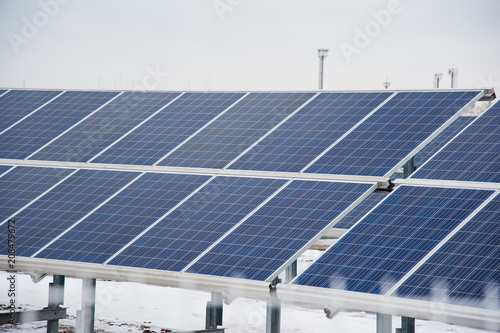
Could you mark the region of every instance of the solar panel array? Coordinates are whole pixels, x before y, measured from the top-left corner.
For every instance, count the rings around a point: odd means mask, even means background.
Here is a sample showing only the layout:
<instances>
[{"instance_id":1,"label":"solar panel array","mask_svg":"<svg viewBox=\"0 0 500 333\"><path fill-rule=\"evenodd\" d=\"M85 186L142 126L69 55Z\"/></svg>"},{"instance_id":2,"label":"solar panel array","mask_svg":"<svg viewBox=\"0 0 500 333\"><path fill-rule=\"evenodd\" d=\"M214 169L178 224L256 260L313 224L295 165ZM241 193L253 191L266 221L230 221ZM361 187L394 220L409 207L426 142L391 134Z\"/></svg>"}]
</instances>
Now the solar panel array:
<instances>
[{"instance_id":1,"label":"solar panel array","mask_svg":"<svg viewBox=\"0 0 500 333\"><path fill-rule=\"evenodd\" d=\"M14 216L18 222L18 256L95 263L270 281L332 226L351 229L312 266L297 278L295 284L428 299L436 279L448 281L446 287L457 303L485 307L499 279L498 239L484 230L498 230L498 191L460 188L400 186L390 194L374 193L379 177L389 177L435 137L439 152L413 176L420 178L498 182L499 107L494 107L476 120L457 116L482 96L482 91L380 92L356 92L225 93L48 91L12 90L0 94L0 147L1 225ZM450 144L443 143L467 126ZM202 169L195 175L192 168L210 168L218 172ZM26 166L12 167L22 158ZM293 172L291 177L274 171ZM62 162L86 162L69 165ZM254 170L264 171L255 177Z\"/></svg>"}]
</instances>

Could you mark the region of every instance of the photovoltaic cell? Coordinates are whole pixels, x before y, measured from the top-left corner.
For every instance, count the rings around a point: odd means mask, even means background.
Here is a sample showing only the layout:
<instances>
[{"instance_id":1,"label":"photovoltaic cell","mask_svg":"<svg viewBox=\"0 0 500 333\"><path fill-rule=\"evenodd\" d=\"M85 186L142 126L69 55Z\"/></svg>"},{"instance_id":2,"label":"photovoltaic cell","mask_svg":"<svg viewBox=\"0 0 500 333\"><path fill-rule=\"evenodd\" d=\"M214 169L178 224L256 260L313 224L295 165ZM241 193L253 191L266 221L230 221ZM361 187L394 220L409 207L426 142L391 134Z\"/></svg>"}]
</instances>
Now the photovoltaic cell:
<instances>
[{"instance_id":1,"label":"photovoltaic cell","mask_svg":"<svg viewBox=\"0 0 500 333\"><path fill-rule=\"evenodd\" d=\"M373 186L369 184L359 184L328 182L304 181L296 180L291 183L245 221L186 271L189 272L221 276L236 277L257 280L266 280L316 236L347 208Z\"/></svg>"},{"instance_id":2,"label":"photovoltaic cell","mask_svg":"<svg viewBox=\"0 0 500 333\"><path fill-rule=\"evenodd\" d=\"M26 90L13 90L0 97L0 132L4 130L27 115L53 98L58 95L62 91L48 91ZM0 96L3 92L5 91L0 91Z\"/></svg>"},{"instance_id":3,"label":"photovoltaic cell","mask_svg":"<svg viewBox=\"0 0 500 333\"><path fill-rule=\"evenodd\" d=\"M0 209L0 223L6 219L11 217L15 212L23 207L61 180L74 170L65 169L30 167L17 167L0 178ZM1 174L6 171L11 167L2 166Z\"/></svg>"},{"instance_id":4,"label":"photovoltaic cell","mask_svg":"<svg viewBox=\"0 0 500 333\"><path fill-rule=\"evenodd\" d=\"M436 300L468 306L487 308L498 310L498 305L500 277L500 197L498 196L487 205L418 269L397 291L397 295L403 297Z\"/></svg>"},{"instance_id":5,"label":"photovoltaic cell","mask_svg":"<svg viewBox=\"0 0 500 333\"><path fill-rule=\"evenodd\" d=\"M109 264L176 271L180 271L242 219L266 199L281 186L285 184L286 180L227 177L217 177L197 193L111 261Z\"/></svg>"},{"instance_id":6,"label":"photovoltaic cell","mask_svg":"<svg viewBox=\"0 0 500 333\"><path fill-rule=\"evenodd\" d=\"M428 144L418 153L415 156L415 166L419 167L435 154L439 150L468 125L477 117L467 116L458 117L455 121Z\"/></svg>"},{"instance_id":7,"label":"photovoltaic cell","mask_svg":"<svg viewBox=\"0 0 500 333\"><path fill-rule=\"evenodd\" d=\"M340 221L334 226L335 228L348 229L352 227L359 220L374 207L388 195L388 193L380 192L374 192L369 195L361 202L350 212Z\"/></svg>"},{"instance_id":8,"label":"photovoltaic cell","mask_svg":"<svg viewBox=\"0 0 500 333\"><path fill-rule=\"evenodd\" d=\"M254 147L238 159L235 163L230 166L231 169L300 172L308 164L391 95L390 93L322 93Z\"/></svg>"},{"instance_id":9,"label":"photovoltaic cell","mask_svg":"<svg viewBox=\"0 0 500 333\"><path fill-rule=\"evenodd\" d=\"M210 178L209 176L189 175L183 175L146 173L121 192L44 250L37 255L37 257L84 262L103 263L129 242Z\"/></svg>"},{"instance_id":10,"label":"photovoltaic cell","mask_svg":"<svg viewBox=\"0 0 500 333\"><path fill-rule=\"evenodd\" d=\"M223 115L162 161L159 165L170 166L222 168L236 157L313 96L313 93L251 93Z\"/></svg>"},{"instance_id":11,"label":"photovoltaic cell","mask_svg":"<svg viewBox=\"0 0 500 333\"><path fill-rule=\"evenodd\" d=\"M32 153L99 107L117 94L116 92L68 91L23 121L11 128L0 136L0 158L24 159Z\"/></svg>"},{"instance_id":12,"label":"photovoltaic cell","mask_svg":"<svg viewBox=\"0 0 500 333\"><path fill-rule=\"evenodd\" d=\"M306 170L306 172L315 173L342 174L376 176L385 176L434 132L478 95L478 91L464 92L400 92L364 122Z\"/></svg>"},{"instance_id":13,"label":"photovoltaic cell","mask_svg":"<svg viewBox=\"0 0 500 333\"><path fill-rule=\"evenodd\" d=\"M21 256L30 256L72 225L138 175L138 173L94 170L80 170L25 209L16 215L16 255ZM7 247L1 249L0 254L6 254Z\"/></svg>"},{"instance_id":14,"label":"photovoltaic cell","mask_svg":"<svg viewBox=\"0 0 500 333\"><path fill-rule=\"evenodd\" d=\"M30 158L31 159L83 162L87 161L137 125L169 102L180 94L176 93L142 92L125 92L87 119Z\"/></svg>"},{"instance_id":15,"label":"photovoltaic cell","mask_svg":"<svg viewBox=\"0 0 500 333\"><path fill-rule=\"evenodd\" d=\"M296 284L328 288L343 289L359 292L384 294L411 269L431 250L493 193L492 191L446 188L415 187L403 186L397 189L368 215L358 223L301 275L295 280Z\"/></svg>"},{"instance_id":16,"label":"photovoltaic cell","mask_svg":"<svg viewBox=\"0 0 500 333\"><path fill-rule=\"evenodd\" d=\"M243 93L186 93L166 108L124 138L92 162L108 163L150 165L155 163L182 142L218 115L244 95Z\"/></svg>"},{"instance_id":17,"label":"photovoltaic cell","mask_svg":"<svg viewBox=\"0 0 500 333\"><path fill-rule=\"evenodd\" d=\"M411 178L437 179L465 181L492 182L500 182L500 103L496 103L458 136L446 146L427 163L420 168Z\"/></svg>"}]
</instances>

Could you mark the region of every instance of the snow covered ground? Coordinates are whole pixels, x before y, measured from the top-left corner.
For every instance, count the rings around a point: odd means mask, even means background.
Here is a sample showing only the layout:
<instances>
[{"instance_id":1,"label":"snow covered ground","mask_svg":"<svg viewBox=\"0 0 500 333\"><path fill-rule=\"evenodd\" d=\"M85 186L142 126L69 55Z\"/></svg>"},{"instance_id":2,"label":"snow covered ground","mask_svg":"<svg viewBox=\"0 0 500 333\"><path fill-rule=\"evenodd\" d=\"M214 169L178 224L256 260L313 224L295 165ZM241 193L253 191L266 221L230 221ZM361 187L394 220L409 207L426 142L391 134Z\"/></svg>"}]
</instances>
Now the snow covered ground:
<instances>
[{"instance_id":1,"label":"snow covered ground","mask_svg":"<svg viewBox=\"0 0 500 333\"><path fill-rule=\"evenodd\" d=\"M203 329L205 324L205 306L210 297L210 293L124 282L98 281L96 293L96 332L143 332L147 329L160 333L163 329L186 330ZM326 319L322 309L304 308L284 303L282 309L281 332L312 332L317 333L332 332L367 333L376 331L376 314L361 312L342 312L332 319ZM229 305L224 305L224 325L229 333L265 333L265 301L239 298ZM37 284L32 282L29 275L17 274L17 288L18 292L17 303L24 309L37 309L47 306L48 284L53 280L49 276ZM69 318L60 322L60 331L73 332L76 312L81 306L81 279L67 278L65 286L65 305L68 309ZM488 331L433 322L416 320L416 333L458 332L465 333L484 333ZM15 326L0 326L0 332L45 332L45 321ZM299 260L299 271L310 265L323 251L308 250ZM0 272L0 304L6 304L8 300L6 291L7 283L7 272ZM400 327L400 317L393 317L393 327Z\"/></svg>"}]
</instances>

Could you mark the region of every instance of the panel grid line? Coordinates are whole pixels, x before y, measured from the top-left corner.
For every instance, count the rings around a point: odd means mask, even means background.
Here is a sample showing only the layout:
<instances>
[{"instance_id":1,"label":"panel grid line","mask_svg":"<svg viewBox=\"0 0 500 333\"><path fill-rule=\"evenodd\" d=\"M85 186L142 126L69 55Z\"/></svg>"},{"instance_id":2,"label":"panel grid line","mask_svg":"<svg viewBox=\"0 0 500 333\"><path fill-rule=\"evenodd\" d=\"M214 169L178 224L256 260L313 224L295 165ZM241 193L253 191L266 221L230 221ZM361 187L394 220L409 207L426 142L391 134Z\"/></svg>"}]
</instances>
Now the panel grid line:
<instances>
[{"instance_id":1,"label":"panel grid line","mask_svg":"<svg viewBox=\"0 0 500 333\"><path fill-rule=\"evenodd\" d=\"M500 193L500 191L496 191L489 197L480 205L465 219L453 230L444 238L430 251L410 270L392 287L388 291L385 296L390 296L403 284L423 265L441 248L472 219L487 205Z\"/></svg>"},{"instance_id":2,"label":"panel grid line","mask_svg":"<svg viewBox=\"0 0 500 333\"><path fill-rule=\"evenodd\" d=\"M56 183L48 189L34 199L26 205L18 210L13 214L12 213L11 217L14 216L18 214L30 206L39 199L63 182L77 172L80 169L77 169L72 172L66 176L62 178L59 182ZM0 226L7 222L10 217L1 222L0 221Z\"/></svg>"},{"instance_id":3,"label":"panel grid line","mask_svg":"<svg viewBox=\"0 0 500 333\"><path fill-rule=\"evenodd\" d=\"M52 143L71 130L90 117L113 101L124 93L125 92L121 92L115 96L105 103L74 124L58 135L41 147L25 158L26 161L36 154Z\"/></svg>"},{"instance_id":4,"label":"panel grid line","mask_svg":"<svg viewBox=\"0 0 500 333\"><path fill-rule=\"evenodd\" d=\"M17 121L2 131L0 132L0 136L1 135L10 129L17 125L24 120L47 105L65 93L67 91L63 91L45 103L34 110Z\"/></svg>"},{"instance_id":5,"label":"panel grid line","mask_svg":"<svg viewBox=\"0 0 500 333\"><path fill-rule=\"evenodd\" d=\"M86 162L89 163L101 155L123 139L142 125L166 108L185 94L185 92L180 93L180 94L165 105L138 124L126 133L124 134L112 143L97 154Z\"/></svg>"},{"instance_id":6,"label":"panel grid line","mask_svg":"<svg viewBox=\"0 0 500 333\"><path fill-rule=\"evenodd\" d=\"M394 93L367 115L340 137L320 154L305 166L299 173L304 173L307 169L321 158L347 136L363 123L372 115L382 107L396 95L397 95L397 92L394 92Z\"/></svg>"},{"instance_id":7,"label":"panel grid line","mask_svg":"<svg viewBox=\"0 0 500 333\"><path fill-rule=\"evenodd\" d=\"M242 152L235 158L226 165L223 169L224 170L228 168L238 160L238 159L249 151L259 143L267 137L293 116L306 106L320 94L319 91L303 104L300 106L293 112L286 117L279 123L256 141L246 149Z\"/></svg>"},{"instance_id":8,"label":"panel grid line","mask_svg":"<svg viewBox=\"0 0 500 333\"><path fill-rule=\"evenodd\" d=\"M153 164L153 166L156 166L169 156L180 148L186 143L216 120L223 115L228 111L231 109L247 96L251 93L248 92L220 113L215 117L200 128L192 134L166 154Z\"/></svg>"},{"instance_id":9,"label":"panel grid line","mask_svg":"<svg viewBox=\"0 0 500 333\"><path fill-rule=\"evenodd\" d=\"M99 209L99 208L103 206L117 195L123 191L141 177L145 174L145 172L141 173L105 200L100 204L95 207L81 218L65 230L60 234L47 243L46 245L42 247L30 257L33 258L52 244L68 232L75 227L89 216Z\"/></svg>"}]
</instances>

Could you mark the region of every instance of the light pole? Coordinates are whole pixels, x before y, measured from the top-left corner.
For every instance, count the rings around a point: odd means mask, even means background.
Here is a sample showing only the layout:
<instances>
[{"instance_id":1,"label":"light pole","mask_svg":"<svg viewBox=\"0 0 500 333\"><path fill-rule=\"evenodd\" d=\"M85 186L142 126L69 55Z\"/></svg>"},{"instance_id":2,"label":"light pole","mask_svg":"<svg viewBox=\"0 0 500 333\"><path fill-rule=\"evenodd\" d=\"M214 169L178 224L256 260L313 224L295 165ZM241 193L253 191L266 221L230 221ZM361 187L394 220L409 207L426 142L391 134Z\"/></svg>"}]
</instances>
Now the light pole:
<instances>
[{"instance_id":1,"label":"light pole","mask_svg":"<svg viewBox=\"0 0 500 333\"><path fill-rule=\"evenodd\" d=\"M458 70L455 68L450 68L448 71L448 73L451 77L451 88L454 88L456 77Z\"/></svg>"},{"instance_id":2,"label":"light pole","mask_svg":"<svg viewBox=\"0 0 500 333\"><path fill-rule=\"evenodd\" d=\"M436 73L435 76L434 82L434 86L435 88L439 88L440 81L442 77L442 73Z\"/></svg>"},{"instance_id":3,"label":"light pole","mask_svg":"<svg viewBox=\"0 0 500 333\"><path fill-rule=\"evenodd\" d=\"M319 89L322 90L323 88L323 74L324 58L326 58L328 54L328 49L318 49L318 55L320 59L319 78Z\"/></svg>"}]
</instances>

